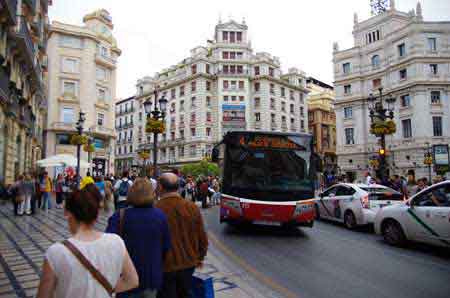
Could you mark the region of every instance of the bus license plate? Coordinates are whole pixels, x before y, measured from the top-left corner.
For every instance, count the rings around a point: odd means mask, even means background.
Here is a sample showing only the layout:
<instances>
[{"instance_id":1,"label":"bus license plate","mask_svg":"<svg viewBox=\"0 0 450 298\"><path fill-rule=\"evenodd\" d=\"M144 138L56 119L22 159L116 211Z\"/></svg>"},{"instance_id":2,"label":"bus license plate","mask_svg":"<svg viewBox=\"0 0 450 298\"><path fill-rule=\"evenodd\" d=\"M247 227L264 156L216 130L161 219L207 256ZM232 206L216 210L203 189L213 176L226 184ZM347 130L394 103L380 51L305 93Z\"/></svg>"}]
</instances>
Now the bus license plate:
<instances>
[{"instance_id":1,"label":"bus license plate","mask_svg":"<svg viewBox=\"0 0 450 298\"><path fill-rule=\"evenodd\" d=\"M253 221L254 224L259 225L278 226L281 226L281 223L279 222L273 221L269 221L259 220L257 221Z\"/></svg>"}]
</instances>

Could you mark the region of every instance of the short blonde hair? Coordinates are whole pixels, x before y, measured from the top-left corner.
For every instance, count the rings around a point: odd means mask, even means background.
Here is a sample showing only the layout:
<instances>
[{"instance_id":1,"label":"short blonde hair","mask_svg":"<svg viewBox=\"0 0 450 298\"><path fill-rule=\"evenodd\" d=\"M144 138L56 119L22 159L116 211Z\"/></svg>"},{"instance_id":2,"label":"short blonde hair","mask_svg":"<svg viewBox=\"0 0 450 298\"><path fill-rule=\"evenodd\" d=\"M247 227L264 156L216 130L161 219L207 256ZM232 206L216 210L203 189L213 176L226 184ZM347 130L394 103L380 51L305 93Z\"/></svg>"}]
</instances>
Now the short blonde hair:
<instances>
[{"instance_id":1,"label":"short blonde hair","mask_svg":"<svg viewBox=\"0 0 450 298\"><path fill-rule=\"evenodd\" d=\"M151 181L146 178L137 178L132 185L128 191L127 200L130 205L136 206L140 206L151 205L155 200L155 189L154 191Z\"/></svg>"}]
</instances>

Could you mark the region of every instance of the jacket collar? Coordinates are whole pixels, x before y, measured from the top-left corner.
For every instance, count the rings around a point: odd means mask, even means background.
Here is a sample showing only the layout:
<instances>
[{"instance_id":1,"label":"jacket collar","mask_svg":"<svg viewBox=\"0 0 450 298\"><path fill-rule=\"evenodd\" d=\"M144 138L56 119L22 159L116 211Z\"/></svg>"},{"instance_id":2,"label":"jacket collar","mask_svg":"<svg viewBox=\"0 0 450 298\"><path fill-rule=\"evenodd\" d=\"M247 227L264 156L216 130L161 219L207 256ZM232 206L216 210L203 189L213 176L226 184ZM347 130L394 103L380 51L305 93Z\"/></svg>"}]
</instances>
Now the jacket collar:
<instances>
[{"instance_id":1,"label":"jacket collar","mask_svg":"<svg viewBox=\"0 0 450 298\"><path fill-rule=\"evenodd\" d=\"M178 192L170 192L160 195L160 200L168 198L182 198Z\"/></svg>"}]
</instances>

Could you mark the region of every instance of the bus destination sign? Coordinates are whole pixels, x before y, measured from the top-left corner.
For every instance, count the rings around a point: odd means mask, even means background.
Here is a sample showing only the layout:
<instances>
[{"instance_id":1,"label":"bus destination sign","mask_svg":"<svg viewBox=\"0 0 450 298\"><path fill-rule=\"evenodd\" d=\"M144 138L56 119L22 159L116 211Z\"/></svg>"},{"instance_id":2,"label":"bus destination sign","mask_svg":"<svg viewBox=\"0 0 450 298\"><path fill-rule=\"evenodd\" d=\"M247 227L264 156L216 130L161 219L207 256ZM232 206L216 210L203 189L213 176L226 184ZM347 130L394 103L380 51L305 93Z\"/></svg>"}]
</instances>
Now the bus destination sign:
<instances>
[{"instance_id":1,"label":"bus destination sign","mask_svg":"<svg viewBox=\"0 0 450 298\"><path fill-rule=\"evenodd\" d=\"M284 149L301 150L305 150L305 148L288 139L289 138L274 136L254 136L253 138L249 137L241 136L239 141L241 145L245 145L249 147L256 148L265 148Z\"/></svg>"}]
</instances>

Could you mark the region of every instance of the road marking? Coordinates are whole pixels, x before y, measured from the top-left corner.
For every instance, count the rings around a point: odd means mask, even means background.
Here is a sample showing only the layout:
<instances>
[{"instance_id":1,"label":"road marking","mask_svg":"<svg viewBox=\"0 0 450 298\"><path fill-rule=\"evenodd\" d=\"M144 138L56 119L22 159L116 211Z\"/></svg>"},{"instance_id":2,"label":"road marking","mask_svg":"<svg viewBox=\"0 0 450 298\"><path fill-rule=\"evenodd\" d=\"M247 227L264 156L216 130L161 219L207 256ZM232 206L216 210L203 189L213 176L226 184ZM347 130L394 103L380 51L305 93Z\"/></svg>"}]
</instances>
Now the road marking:
<instances>
[{"instance_id":1,"label":"road marking","mask_svg":"<svg viewBox=\"0 0 450 298\"><path fill-rule=\"evenodd\" d=\"M215 236L212 232L208 232L208 237L211 242L220 250L237 264L243 268L248 272L254 276L258 281L268 286L277 292L282 294L287 298L297 298L300 296L294 293L286 288L282 286L253 267L246 262L245 260L238 256Z\"/></svg>"}]
</instances>

